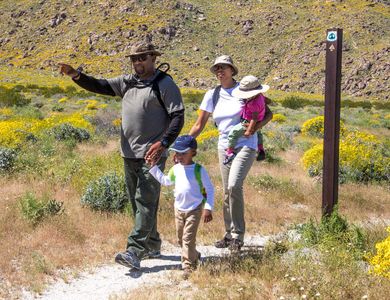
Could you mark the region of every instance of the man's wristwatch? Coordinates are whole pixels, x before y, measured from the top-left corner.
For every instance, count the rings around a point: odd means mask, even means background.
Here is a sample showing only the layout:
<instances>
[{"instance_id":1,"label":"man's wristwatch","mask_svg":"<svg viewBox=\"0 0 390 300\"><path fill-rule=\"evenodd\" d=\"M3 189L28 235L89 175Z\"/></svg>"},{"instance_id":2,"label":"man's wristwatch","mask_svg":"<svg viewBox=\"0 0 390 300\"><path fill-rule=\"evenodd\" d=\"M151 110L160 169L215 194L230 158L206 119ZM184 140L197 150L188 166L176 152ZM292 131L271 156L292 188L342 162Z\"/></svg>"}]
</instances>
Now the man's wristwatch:
<instances>
[{"instance_id":1,"label":"man's wristwatch","mask_svg":"<svg viewBox=\"0 0 390 300\"><path fill-rule=\"evenodd\" d=\"M165 139L160 140L161 144L164 148L168 148L169 144L168 140L164 138Z\"/></svg>"},{"instance_id":2,"label":"man's wristwatch","mask_svg":"<svg viewBox=\"0 0 390 300\"><path fill-rule=\"evenodd\" d=\"M80 78L81 72L79 71L77 71L77 75L70 77L74 80L78 80Z\"/></svg>"}]
</instances>

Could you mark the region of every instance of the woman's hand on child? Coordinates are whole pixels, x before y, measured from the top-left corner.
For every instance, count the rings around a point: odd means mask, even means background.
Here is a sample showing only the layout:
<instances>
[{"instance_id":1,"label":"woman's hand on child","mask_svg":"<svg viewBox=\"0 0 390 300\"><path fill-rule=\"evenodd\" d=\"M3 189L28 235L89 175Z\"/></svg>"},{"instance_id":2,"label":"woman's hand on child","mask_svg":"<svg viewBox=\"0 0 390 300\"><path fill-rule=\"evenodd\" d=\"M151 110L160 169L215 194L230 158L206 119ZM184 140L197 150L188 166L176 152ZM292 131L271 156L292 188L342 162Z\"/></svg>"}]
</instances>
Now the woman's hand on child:
<instances>
[{"instance_id":1,"label":"woman's hand on child","mask_svg":"<svg viewBox=\"0 0 390 300\"><path fill-rule=\"evenodd\" d=\"M250 132L252 131L247 131L249 130L245 131L243 135L246 137L248 137L252 135L253 133Z\"/></svg>"},{"instance_id":2,"label":"woman's hand on child","mask_svg":"<svg viewBox=\"0 0 390 300\"><path fill-rule=\"evenodd\" d=\"M250 123L244 123L242 124L246 129L246 130L243 135L246 137L248 137L254 134L256 131L252 129L253 130L248 130L249 124Z\"/></svg>"},{"instance_id":3,"label":"woman's hand on child","mask_svg":"<svg viewBox=\"0 0 390 300\"><path fill-rule=\"evenodd\" d=\"M212 216L212 211L207 209L203 209L203 217L204 223L208 223L208 222L212 221L213 217Z\"/></svg>"}]
</instances>

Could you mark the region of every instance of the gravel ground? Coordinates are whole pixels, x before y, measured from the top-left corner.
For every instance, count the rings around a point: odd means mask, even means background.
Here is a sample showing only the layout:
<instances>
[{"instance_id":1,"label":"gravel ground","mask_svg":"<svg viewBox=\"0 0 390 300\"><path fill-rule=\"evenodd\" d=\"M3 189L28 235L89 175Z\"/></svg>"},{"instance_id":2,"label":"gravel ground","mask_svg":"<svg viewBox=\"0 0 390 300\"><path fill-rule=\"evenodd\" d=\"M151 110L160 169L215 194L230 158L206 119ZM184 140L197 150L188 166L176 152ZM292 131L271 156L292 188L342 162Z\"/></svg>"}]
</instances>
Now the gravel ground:
<instances>
[{"instance_id":1,"label":"gravel ground","mask_svg":"<svg viewBox=\"0 0 390 300\"><path fill-rule=\"evenodd\" d=\"M142 286L158 286L162 284L166 284L170 279L170 274L181 267L180 262L181 249L167 243L163 243L162 248L162 256L157 259L150 259L141 261L141 270L137 271L129 269L123 266L113 263L100 266L91 271L85 272L81 272L77 278L73 278L66 281L59 280L49 285L45 291L40 295L35 295L27 291L23 292L22 299L30 300L34 299L57 300L66 300L70 299L74 300L83 299L105 300L111 297L119 296ZM198 246L197 248L202 254L203 261L213 257L225 255L229 253L227 249L218 249L213 246ZM245 239L245 247L263 247L269 237L253 236Z\"/></svg>"}]
</instances>

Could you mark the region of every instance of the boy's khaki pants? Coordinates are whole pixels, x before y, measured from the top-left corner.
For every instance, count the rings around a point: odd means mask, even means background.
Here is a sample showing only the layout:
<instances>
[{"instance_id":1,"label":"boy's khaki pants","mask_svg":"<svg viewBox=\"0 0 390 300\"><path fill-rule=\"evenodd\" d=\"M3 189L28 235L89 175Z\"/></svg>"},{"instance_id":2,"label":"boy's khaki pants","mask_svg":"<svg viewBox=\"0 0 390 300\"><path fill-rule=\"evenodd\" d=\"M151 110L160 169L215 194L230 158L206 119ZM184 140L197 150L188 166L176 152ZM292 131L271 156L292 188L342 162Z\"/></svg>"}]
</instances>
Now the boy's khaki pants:
<instances>
[{"instance_id":1,"label":"boy's khaki pants","mask_svg":"<svg viewBox=\"0 0 390 300\"><path fill-rule=\"evenodd\" d=\"M196 209L186 212L175 209L175 218L176 230L178 242L182 249L182 255L181 260L183 269L195 269L197 265L199 256L200 253L196 250L196 236L202 214L202 205L199 205Z\"/></svg>"}]
</instances>

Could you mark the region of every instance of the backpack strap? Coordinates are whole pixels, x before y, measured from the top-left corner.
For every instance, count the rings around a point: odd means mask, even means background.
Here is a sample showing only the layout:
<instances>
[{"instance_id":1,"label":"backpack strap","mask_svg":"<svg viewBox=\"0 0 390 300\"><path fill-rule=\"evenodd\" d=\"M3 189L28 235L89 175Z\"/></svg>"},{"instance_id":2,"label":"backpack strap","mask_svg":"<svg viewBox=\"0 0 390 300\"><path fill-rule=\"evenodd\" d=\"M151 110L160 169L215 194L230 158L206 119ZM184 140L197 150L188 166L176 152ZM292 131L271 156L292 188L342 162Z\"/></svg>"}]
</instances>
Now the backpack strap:
<instances>
[{"instance_id":1,"label":"backpack strap","mask_svg":"<svg viewBox=\"0 0 390 300\"><path fill-rule=\"evenodd\" d=\"M196 179L199 185L200 191L203 196L202 202L203 204L205 203L207 198L207 194L202 182L201 175L201 168L202 168L200 164L196 163L195 162L195 166L194 170Z\"/></svg>"},{"instance_id":2,"label":"backpack strap","mask_svg":"<svg viewBox=\"0 0 390 300\"><path fill-rule=\"evenodd\" d=\"M215 87L212 97L213 105L213 110L215 110L215 108L218 102L221 89L221 85L219 85Z\"/></svg>"},{"instance_id":3,"label":"backpack strap","mask_svg":"<svg viewBox=\"0 0 390 300\"><path fill-rule=\"evenodd\" d=\"M167 76L170 76L168 77L173 78L168 74L166 73L169 69L170 68L168 63L161 63L156 69L160 71L160 72L155 78L152 82L152 89L155 93L158 100L160 104L166 113L170 120L170 115L162 99L160 89L158 83L161 80ZM162 67L165 67L165 71L161 70Z\"/></svg>"},{"instance_id":4,"label":"backpack strap","mask_svg":"<svg viewBox=\"0 0 390 300\"><path fill-rule=\"evenodd\" d=\"M219 85L215 87L212 97L213 107L213 111L214 111L216 106L218 102L221 89L221 85ZM218 127L216 123L214 122L215 127Z\"/></svg>"},{"instance_id":5,"label":"backpack strap","mask_svg":"<svg viewBox=\"0 0 390 300\"><path fill-rule=\"evenodd\" d=\"M175 182L175 176L173 166L169 171L167 176L171 182Z\"/></svg>"}]
</instances>

